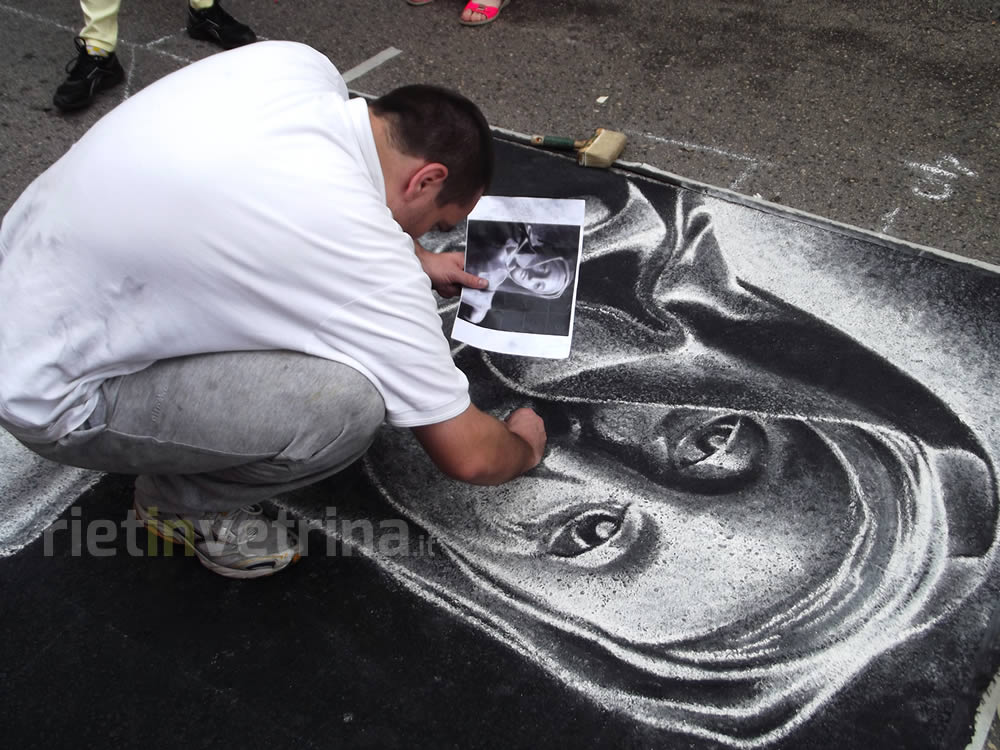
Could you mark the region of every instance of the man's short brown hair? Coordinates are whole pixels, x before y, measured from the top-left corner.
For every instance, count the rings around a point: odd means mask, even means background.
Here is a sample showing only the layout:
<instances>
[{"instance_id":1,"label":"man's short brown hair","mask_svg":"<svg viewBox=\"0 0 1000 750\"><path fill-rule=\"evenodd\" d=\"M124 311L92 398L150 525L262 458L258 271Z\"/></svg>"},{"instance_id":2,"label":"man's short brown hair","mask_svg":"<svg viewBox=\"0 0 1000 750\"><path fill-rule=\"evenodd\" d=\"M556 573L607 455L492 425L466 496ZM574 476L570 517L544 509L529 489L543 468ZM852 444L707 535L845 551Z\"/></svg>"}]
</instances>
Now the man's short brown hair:
<instances>
[{"instance_id":1,"label":"man's short brown hair","mask_svg":"<svg viewBox=\"0 0 1000 750\"><path fill-rule=\"evenodd\" d=\"M485 118L476 105L462 95L442 87L427 85L408 85L394 90L370 102L371 112L387 121L389 138L394 148L407 155L443 164L448 168L448 175L437 198L438 205L454 203L465 205L489 187L493 175L494 157L492 134Z\"/></svg>"}]
</instances>

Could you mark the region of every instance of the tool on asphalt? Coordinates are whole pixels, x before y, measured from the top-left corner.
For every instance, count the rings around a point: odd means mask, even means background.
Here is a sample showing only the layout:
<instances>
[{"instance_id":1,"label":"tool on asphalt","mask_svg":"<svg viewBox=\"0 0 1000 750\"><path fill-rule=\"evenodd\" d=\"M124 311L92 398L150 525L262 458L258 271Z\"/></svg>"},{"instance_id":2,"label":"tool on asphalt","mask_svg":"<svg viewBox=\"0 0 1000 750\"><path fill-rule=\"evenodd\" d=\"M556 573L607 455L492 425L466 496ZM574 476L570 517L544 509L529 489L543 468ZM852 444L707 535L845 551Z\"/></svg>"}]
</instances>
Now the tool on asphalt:
<instances>
[{"instance_id":1,"label":"tool on asphalt","mask_svg":"<svg viewBox=\"0 0 1000 750\"><path fill-rule=\"evenodd\" d=\"M582 166L608 168L620 156L624 149L626 142L626 137L624 133L597 127L594 135L587 139L576 139L559 136L544 136L536 135L531 137L531 144L540 147L576 151L578 164Z\"/></svg>"}]
</instances>

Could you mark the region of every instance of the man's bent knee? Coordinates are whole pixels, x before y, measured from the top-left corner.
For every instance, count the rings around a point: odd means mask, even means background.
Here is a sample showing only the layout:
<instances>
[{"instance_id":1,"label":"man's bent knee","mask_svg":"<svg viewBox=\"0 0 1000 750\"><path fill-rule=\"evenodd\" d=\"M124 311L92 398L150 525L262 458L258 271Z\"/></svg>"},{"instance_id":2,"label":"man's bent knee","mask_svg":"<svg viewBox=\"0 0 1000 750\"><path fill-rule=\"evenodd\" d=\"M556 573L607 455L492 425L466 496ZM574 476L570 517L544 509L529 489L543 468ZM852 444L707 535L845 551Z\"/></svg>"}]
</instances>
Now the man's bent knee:
<instances>
[{"instance_id":1,"label":"man's bent knee","mask_svg":"<svg viewBox=\"0 0 1000 750\"><path fill-rule=\"evenodd\" d=\"M303 394L294 418L298 421L295 437L276 458L290 462L313 462L336 463L353 461L367 449L385 418L384 402L380 393L365 376L347 365L332 362L314 363L322 375L307 392Z\"/></svg>"}]
</instances>

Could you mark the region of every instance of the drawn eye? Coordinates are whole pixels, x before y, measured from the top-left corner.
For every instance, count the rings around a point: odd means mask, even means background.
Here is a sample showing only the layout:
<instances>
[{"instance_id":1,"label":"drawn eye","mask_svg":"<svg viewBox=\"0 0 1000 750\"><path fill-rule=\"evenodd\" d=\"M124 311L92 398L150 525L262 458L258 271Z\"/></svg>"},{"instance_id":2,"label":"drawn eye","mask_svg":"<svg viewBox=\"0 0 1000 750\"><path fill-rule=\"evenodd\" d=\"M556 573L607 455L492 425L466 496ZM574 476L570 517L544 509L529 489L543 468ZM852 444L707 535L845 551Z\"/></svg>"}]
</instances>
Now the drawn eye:
<instances>
[{"instance_id":1,"label":"drawn eye","mask_svg":"<svg viewBox=\"0 0 1000 750\"><path fill-rule=\"evenodd\" d=\"M689 466L710 458L719 452L725 450L726 446L737 430L737 421L725 418L700 429L692 435L688 435L678 444L675 456L678 466L682 467Z\"/></svg>"},{"instance_id":2,"label":"drawn eye","mask_svg":"<svg viewBox=\"0 0 1000 750\"><path fill-rule=\"evenodd\" d=\"M701 424L688 431L674 446L671 457L674 470L678 476L704 486L718 485L726 489L757 476L762 466L767 442L764 431L748 417L736 415L727 415Z\"/></svg>"},{"instance_id":3,"label":"drawn eye","mask_svg":"<svg viewBox=\"0 0 1000 750\"><path fill-rule=\"evenodd\" d=\"M610 512L604 509L593 509L579 514L557 529L550 539L548 546L551 554L561 557L574 557L604 545L615 537L623 526L624 509L619 512Z\"/></svg>"}]
</instances>

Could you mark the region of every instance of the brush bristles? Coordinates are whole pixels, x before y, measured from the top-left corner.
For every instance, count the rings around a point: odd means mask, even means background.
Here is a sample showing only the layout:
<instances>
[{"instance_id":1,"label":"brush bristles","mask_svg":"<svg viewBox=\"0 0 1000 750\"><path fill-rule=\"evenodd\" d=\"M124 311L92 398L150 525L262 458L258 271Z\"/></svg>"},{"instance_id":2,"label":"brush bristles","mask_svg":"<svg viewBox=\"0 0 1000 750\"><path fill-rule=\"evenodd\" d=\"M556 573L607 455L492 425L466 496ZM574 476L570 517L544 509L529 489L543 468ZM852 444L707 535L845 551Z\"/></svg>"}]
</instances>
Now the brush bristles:
<instances>
[{"instance_id":1,"label":"brush bristles","mask_svg":"<svg viewBox=\"0 0 1000 750\"><path fill-rule=\"evenodd\" d=\"M623 151L626 143L625 134L615 131L599 129L598 133L583 147L578 152L578 163L583 166L590 167L605 168L610 167Z\"/></svg>"}]
</instances>

